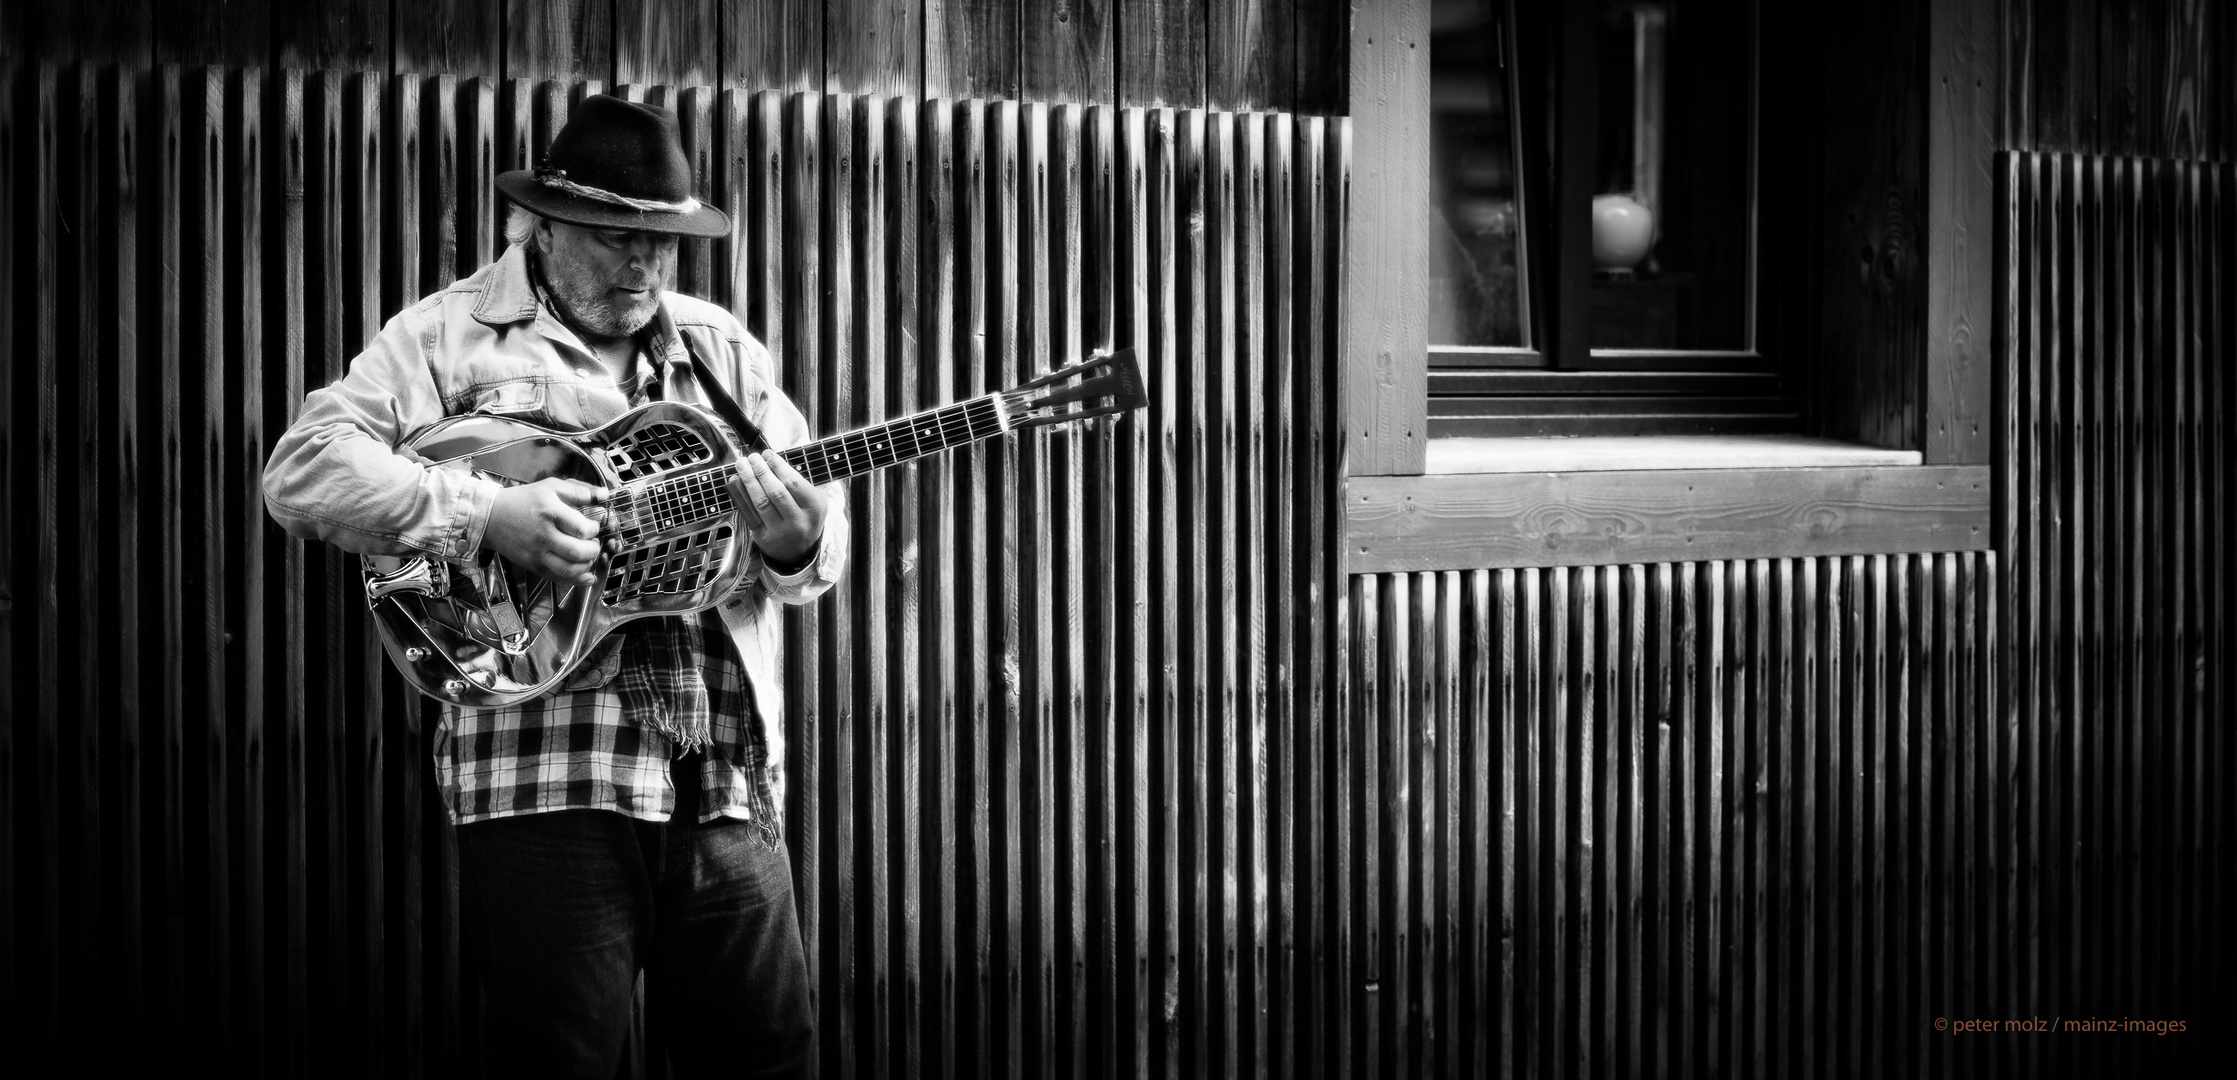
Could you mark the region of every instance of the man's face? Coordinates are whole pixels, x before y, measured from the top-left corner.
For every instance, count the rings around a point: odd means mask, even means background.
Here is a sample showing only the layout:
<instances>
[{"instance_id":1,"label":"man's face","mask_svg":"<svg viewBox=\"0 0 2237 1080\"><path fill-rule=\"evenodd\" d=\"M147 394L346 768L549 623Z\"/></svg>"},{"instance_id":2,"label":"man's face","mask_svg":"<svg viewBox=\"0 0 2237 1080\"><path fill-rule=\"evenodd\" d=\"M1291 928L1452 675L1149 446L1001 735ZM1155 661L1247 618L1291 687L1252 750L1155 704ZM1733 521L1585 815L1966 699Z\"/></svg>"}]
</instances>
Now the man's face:
<instances>
[{"instance_id":1,"label":"man's face","mask_svg":"<svg viewBox=\"0 0 2237 1080\"><path fill-rule=\"evenodd\" d=\"M657 310L659 290L669 284L679 243L674 235L585 227L546 219L537 226L536 239L543 258L546 281L571 318L596 335L614 338L630 336L647 324Z\"/></svg>"}]
</instances>

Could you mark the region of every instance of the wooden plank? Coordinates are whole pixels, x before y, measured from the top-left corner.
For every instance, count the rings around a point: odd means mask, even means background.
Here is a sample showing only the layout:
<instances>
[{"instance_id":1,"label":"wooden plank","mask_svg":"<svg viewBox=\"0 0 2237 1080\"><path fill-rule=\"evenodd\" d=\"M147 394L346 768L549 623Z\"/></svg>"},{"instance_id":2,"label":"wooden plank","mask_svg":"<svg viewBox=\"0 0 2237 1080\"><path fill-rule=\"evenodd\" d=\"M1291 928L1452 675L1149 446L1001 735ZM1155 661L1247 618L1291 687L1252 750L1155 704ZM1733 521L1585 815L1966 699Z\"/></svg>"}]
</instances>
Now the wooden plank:
<instances>
[{"instance_id":1,"label":"wooden plank","mask_svg":"<svg viewBox=\"0 0 2237 1080\"><path fill-rule=\"evenodd\" d=\"M1134 717L1129 673L1120 660L1139 639L1121 642L1120 580L1132 569L1127 522L1132 497L1119 463L1121 432L1135 427L1134 414L1096 421L1083 430L1081 472L1076 495L1083 540L1077 558L1084 570L1083 655L1086 827L1085 914L1085 982L1075 1021L1082 1071L1088 1059L1123 1067L1120 1004L1132 965L1122 943L1128 941L1127 899L1136 893L1124 880L1131 821L1120 762L1133 724L1121 727L1120 716ZM1061 265L1077 275L1068 280L1077 297L1076 315L1061 333L1070 350L1109 345L1115 337L1120 303L1122 249L1116 218L1121 182L1115 109L1093 105L1081 117L1076 162L1065 171L1078 176L1066 193L1069 236Z\"/></svg>"},{"instance_id":2,"label":"wooden plank","mask_svg":"<svg viewBox=\"0 0 2237 1080\"><path fill-rule=\"evenodd\" d=\"M1990 460L1989 410L1992 397L1992 360L1989 354L1993 313L1993 234L1980 231L1980 224L1994 222L1996 93L2002 79L2000 5L1996 0L1968 0L1964 3L1932 5L1929 17L1929 64L1933 86L1926 158L1927 289L1925 318L1928 338L1922 421L1925 459L1928 464L1987 464Z\"/></svg>"},{"instance_id":3,"label":"wooden plank","mask_svg":"<svg viewBox=\"0 0 2237 1080\"><path fill-rule=\"evenodd\" d=\"M801 646L823 669L814 693L800 698L798 754L817 758L812 777L803 775L801 801L816 803L817 846L812 856L803 850L799 859L816 864L817 922L825 924L820 936L806 936L821 974L819 1000L830 1003L820 1027L823 1060L841 1077L856 1073L864 959L857 947L861 914L856 902L860 787L856 755L868 739L855 685L855 643L849 640L858 605L851 589L834 589L816 604L817 629L802 628ZM820 354L807 357L791 372L794 400L815 409L812 431L843 431L856 425L857 346L853 323L857 220L852 214L852 191L859 179L855 100L843 94L804 102L803 126L820 126L819 144L830 148L820 193L810 189L798 206L810 223L799 235L800 243L817 251L815 267L825 278L820 311L805 311L802 318L820 318ZM876 510L859 499L869 480L850 481L846 495L856 539ZM864 550L865 566L878 566Z\"/></svg>"},{"instance_id":4,"label":"wooden plank","mask_svg":"<svg viewBox=\"0 0 2237 1080\"><path fill-rule=\"evenodd\" d=\"M1192 354L1191 395L1199 405L1191 420L1200 426L1184 446L1198 455L1188 470L1198 487L1202 545L1190 563L1206 576L1192 578L1192 589L1204 618L1194 655L1202 688L1204 771L1209 774L1202 820L1206 857L1201 881L1206 892L1205 1011L1209 1029L1205 1063L1220 1076L1239 1074L1233 1025L1239 1003L1232 947L1237 915L1226 884L1235 870L1235 781L1238 655L1242 645L1237 607L1246 586L1239 574L1237 435L1241 406L1237 398L1236 324L1240 315L1235 262L1236 116L1222 114L1202 115L1201 203L1192 210L1188 264L1193 275L1189 308L1201 313L1202 330Z\"/></svg>"},{"instance_id":5,"label":"wooden plank","mask_svg":"<svg viewBox=\"0 0 2237 1080\"><path fill-rule=\"evenodd\" d=\"M617 84L665 84L683 87L709 87L717 84L722 62L720 28L722 17L718 0L670 0L659 4L621 4L613 10L611 80Z\"/></svg>"},{"instance_id":6,"label":"wooden plank","mask_svg":"<svg viewBox=\"0 0 2237 1080\"><path fill-rule=\"evenodd\" d=\"M185 576L181 501L160 497L144 520L141 556L150 572L142 602L149 613L149 666L151 782L146 786L159 826L150 832L148 907L151 921L149 968L151 996L181 1001L186 986L184 944L172 936L174 916L182 922L187 903L184 859L186 847L186 668L184 595L171 585ZM148 283L142 357L143 401L153 412L142 416L141 440L151 449L140 476L155 478L155 492L181 491L183 322L181 282L174 270L182 261L184 101L179 70L166 66L146 72L142 92L147 122L137 151L150 168L137 195L153 226L143 235L141 278Z\"/></svg>"},{"instance_id":7,"label":"wooden plank","mask_svg":"<svg viewBox=\"0 0 2237 1080\"><path fill-rule=\"evenodd\" d=\"M1079 103L1109 103L1118 100L1116 52L1114 38L1118 23L1113 0L1059 0L1049 4L1020 4L1018 95L1025 100Z\"/></svg>"},{"instance_id":8,"label":"wooden plank","mask_svg":"<svg viewBox=\"0 0 2237 1080\"><path fill-rule=\"evenodd\" d=\"M1020 1071L1053 1073L1060 1052L1058 958L1064 950L1058 905L1067 881L1054 844L1068 817L1059 806L1058 786L1064 782L1059 724L1070 720L1060 702L1059 648L1066 608L1074 598L1057 555L1067 522L1050 464L1069 432L1041 429L1014 441L1018 496L1015 602L1019 663L1018 810L1016 816L1021 945L1014 961L1022 1007ZM1052 232L1061 227L1054 208L1051 114L1046 102L1019 107L1011 200L1014 206L1015 326L1005 381L1020 381L1051 368Z\"/></svg>"},{"instance_id":9,"label":"wooden plank","mask_svg":"<svg viewBox=\"0 0 2237 1080\"><path fill-rule=\"evenodd\" d=\"M1029 546L1020 535L1020 505L1043 511L1035 502L1038 493L1024 489L1028 466L1017 438L984 444L985 549L988 559L986 709L990 737L988 767L990 892L988 1053L1008 1069L1021 1068L1027 1052L1026 1029L1034 1020L1023 994L1025 944L1017 935L1026 926L1024 779L1031 747L1025 740L1028 680L1023 669L1029 661L1021 608L1021 577L1028 573ZM984 111L983 192L975 204L984 208L984 248L975 253L986 269L983 326L986 348L980 392L999 390L1018 381L1023 365L1020 318L1020 211L1022 155L1018 103L995 102Z\"/></svg>"},{"instance_id":10,"label":"wooden plank","mask_svg":"<svg viewBox=\"0 0 2237 1080\"><path fill-rule=\"evenodd\" d=\"M179 503L183 511L182 578L175 583L186 609L183 638L172 646L184 655L185 681L179 690L189 703L185 740L189 755L182 769L190 818L186 857L193 916L200 924L186 955L207 994L197 995L185 1018L215 1057L227 1053L225 1005L233 989L226 871L232 855L225 830L225 757L230 714L225 697L225 536L223 442L226 423L226 329L239 298L226 295L224 267L227 224L223 203L229 163L224 154L225 82L222 70L205 68L182 75L182 246L179 273L183 333L180 387Z\"/></svg>"},{"instance_id":11,"label":"wooden plank","mask_svg":"<svg viewBox=\"0 0 2237 1080\"><path fill-rule=\"evenodd\" d=\"M875 96L926 97L924 76L926 55L923 4L904 0L830 0L820 8L821 19L829 29L829 39L817 71L826 92L844 92Z\"/></svg>"},{"instance_id":12,"label":"wooden plank","mask_svg":"<svg viewBox=\"0 0 2237 1080\"><path fill-rule=\"evenodd\" d=\"M1420 474L1424 455L1426 394L1425 295L1421 206L1428 200L1428 90L1427 11L1422 5L1389 5L1360 10L1353 29L1350 70L1374 75L1353 80L1348 110L1356 128L1356 159L1362 166L1344 185L1348 205L1345 228L1355 242L1345 252L1341 306L1345 311L1383 313L1375 319L1346 319L1340 355L1342 444L1347 476Z\"/></svg>"},{"instance_id":13,"label":"wooden plank","mask_svg":"<svg viewBox=\"0 0 2237 1080\"><path fill-rule=\"evenodd\" d=\"M64 75L51 64L34 62L0 72L9 77L10 156L17 171L9 174L12 201L11 235L32 237L15 257L21 264L2 284L14 285L15 321L8 326L14 354L8 377L9 403L0 448L4 448L8 499L6 639L11 644L7 756L12 798L8 829L10 875L22 874L10 907L22 940L10 946L31 1029L42 1046L60 1046L64 1020L59 998L68 981L58 933L68 920L62 911L64 777L61 772L63 707L58 527L62 456L59 411L62 321L55 290L42 285L56 280L65 198L60 191L72 142L60 114Z\"/></svg>"},{"instance_id":14,"label":"wooden plank","mask_svg":"<svg viewBox=\"0 0 2237 1080\"><path fill-rule=\"evenodd\" d=\"M1236 117L1233 146L1237 173L1234 182L1236 361L1226 366L1232 371L1236 435L1228 458L1239 493L1236 545L1241 597L1236 618L1240 626L1237 771L1238 893L1243 902L1235 948L1240 958L1238 1022L1244 1026L1240 1073L1263 1074L1268 1050L1267 899L1273 890L1266 874L1269 710L1267 627L1269 555L1273 546L1267 496L1268 306L1266 274L1267 126L1262 116Z\"/></svg>"},{"instance_id":15,"label":"wooden plank","mask_svg":"<svg viewBox=\"0 0 2237 1080\"><path fill-rule=\"evenodd\" d=\"M110 2L71 6L106 10L110 20L129 14L130 28L110 23L103 27L106 35L113 33L116 51L98 54L131 65L148 62L149 54L141 50L152 44L152 62L177 64L188 67L211 65L222 67L253 66L269 62L275 21L270 4L209 0L175 0L163 2ZM368 13L361 9L344 11L343 20L361 19ZM75 54L94 60L95 54Z\"/></svg>"},{"instance_id":16,"label":"wooden plank","mask_svg":"<svg viewBox=\"0 0 2237 1080\"><path fill-rule=\"evenodd\" d=\"M1922 466L1913 468L1637 471L1560 474L1489 474L1388 478L1370 486L1354 484L1346 500L1346 551L1353 571L1511 565L1574 565L1683 558L1983 549L1990 541L1986 466Z\"/></svg>"},{"instance_id":17,"label":"wooden plank","mask_svg":"<svg viewBox=\"0 0 2237 1080\"><path fill-rule=\"evenodd\" d=\"M0 22L12 20L19 24L25 48L7 52L28 70L40 59L59 66L76 60L91 63L120 63L134 70L156 62L158 24L151 10L150 0L94 0L88 3L64 5L9 5L15 10L0 16ZM166 55L161 62L174 62Z\"/></svg>"},{"instance_id":18,"label":"wooden plank","mask_svg":"<svg viewBox=\"0 0 2237 1080\"><path fill-rule=\"evenodd\" d=\"M389 73L392 63L392 6L389 0L339 0L333 3L310 6L274 4L270 7L271 57L278 68ZM213 18L230 19L233 15L230 4L227 11L213 13Z\"/></svg>"},{"instance_id":19,"label":"wooden plank","mask_svg":"<svg viewBox=\"0 0 2237 1080\"><path fill-rule=\"evenodd\" d=\"M861 939L858 965L863 971L853 1007L862 1042L862 1066L874 1075L892 1074L891 997L877 992L893 978L889 897L895 885L889 873L895 786L891 783L896 701L887 681L893 668L891 623L896 616L892 594L899 575L895 568L890 477L865 478L850 494L850 517L856 531L851 553L868 572L856 578L859 602L845 631L850 637L849 651L857 656L846 693L859 702L863 732L848 748L851 768L863 779L866 796L857 802L863 864L856 870L865 902L857 905L852 933ZM887 153L887 103L873 98L842 99L850 110L851 136L847 144L848 183L842 185L835 170L831 186L851 224L851 258L842 287L834 289L833 324L844 327L845 348L854 356L846 423L852 427L903 413L891 406L886 293L879 280L890 263L886 249L891 170ZM848 293L842 310L837 293ZM842 348L835 331L834 350Z\"/></svg>"},{"instance_id":20,"label":"wooden plank","mask_svg":"<svg viewBox=\"0 0 2237 1080\"><path fill-rule=\"evenodd\" d=\"M1207 103L1208 5L1204 0L1118 0L1116 65L1118 96L1120 104L1200 109Z\"/></svg>"},{"instance_id":21,"label":"wooden plank","mask_svg":"<svg viewBox=\"0 0 2237 1080\"><path fill-rule=\"evenodd\" d=\"M1160 638L1174 617L1165 579L1153 573L1153 561L1168 524L1163 476L1152 457L1172 407L1162 338L1152 331L1160 311L1153 305L1155 256L1153 192L1162 181L1151 152L1149 115L1132 108L1114 116L1113 253L1115 338L1140 346L1150 406L1114 423L1111 465L1120 497L1110 530L1121 551L1120 572L1110 591L1117 691L1112 709L1117 737L1114 768L1129 811L1118 817L1120 849L1115 865L1119 930L1112 948L1120 970L1114 995L1115 1047L1122 1070L1139 1075L1149 1069L1155 1017L1148 1006L1154 992L1161 1001L1162 968L1152 925L1154 823L1160 810L1152 785L1158 727L1166 707Z\"/></svg>"},{"instance_id":22,"label":"wooden plank","mask_svg":"<svg viewBox=\"0 0 2237 1080\"><path fill-rule=\"evenodd\" d=\"M1092 540L1086 492L1109 492L1100 463L1088 456L1094 429L1072 426L1050 432L1046 469L1052 524L1049 537L1049 577L1056 592L1048 612L1049 731L1050 821L1040 832L1040 856L1050 885L1046 902L1051 987L1047 1021L1053 1041L1044 1066L1054 1073L1080 1074L1109 1058L1095 1005L1099 977L1113 962L1096 940L1109 916L1095 909L1108 881L1099 881L1100 853L1112 832L1102 825L1099 786L1107 730L1090 699L1111 675L1109 665L1090 659L1101 632L1090 587L1090 562L1100 576L1109 563L1088 553L1113 550ZM1109 158L1094 158L1094 122L1083 107L1059 105L1034 125L1047 139L1028 205L1040 216L1032 248L1029 367L1052 367L1086 356L1086 340L1108 338L1087 328L1089 293L1107 280L1083 281L1109 252L1108 237L1094 234L1090 173Z\"/></svg>"},{"instance_id":23,"label":"wooden plank","mask_svg":"<svg viewBox=\"0 0 2237 1080\"><path fill-rule=\"evenodd\" d=\"M752 3L723 3L720 28L722 66L720 86L739 89L816 90L826 86L826 12L823 0L762 0Z\"/></svg>"},{"instance_id":24,"label":"wooden plank","mask_svg":"<svg viewBox=\"0 0 2237 1080\"><path fill-rule=\"evenodd\" d=\"M37 638L31 620L18 613L16 597L24 593L33 568L16 549L19 506L28 505L26 484L20 479L26 446L33 441L11 407L0 410L0 453L7 455L0 476L10 498L0 509L0 586L6 589L7 604L0 611L0 683L11 705L5 723L0 723L0 770L14 782L18 752L16 710L37 670L24 656ZM10 179L0 185L0 221L19 222L19 177L36 175L33 169L36 141L19 114L19 101L35 96L35 87L27 85L37 76L24 74L16 53L17 35L5 39L12 49L0 55L0 175ZM32 321L17 316L18 307L36 303L25 284L39 279L27 256L36 249L24 244L0 245L0 324L10 344L21 352L20 334ZM17 837L27 831L18 824L15 799L0 800L0 849L9 853L0 863L0 914L11 927L27 925L19 892L17 852L27 847ZM0 963L13 973L27 970L28 960L21 952L17 933L0 937ZM22 15L16 11L4 16L12 29L20 31ZM12 391L19 375L11 371L9 384ZM41 1016L41 1030L52 1022Z\"/></svg>"},{"instance_id":25,"label":"wooden plank","mask_svg":"<svg viewBox=\"0 0 2237 1080\"><path fill-rule=\"evenodd\" d=\"M929 795L924 834L924 891L922 903L927 971L922 1012L923 1072L938 1077L956 1076L959 984L957 971L959 771L956 764L960 698L956 632L960 551L956 538L956 459L942 455L920 461L924 511L922 565L930 569L923 587L925 639L922 698L927 712L923 788ZM960 236L956 205L957 177L955 112L946 102L928 102L921 106L919 136L919 195L924 209L920 235L921 393L924 405L944 404L957 399L957 246Z\"/></svg>"},{"instance_id":26,"label":"wooden plank","mask_svg":"<svg viewBox=\"0 0 2237 1080\"><path fill-rule=\"evenodd\" d=\"M284 959L275 973L273 993L278 1003L273 1020L280 1037L269 1058L281 1069L298 1071L308 1066L307 1044L309 865L309 800L307 796L307 643L311 636L307 541L289 536L267 517L265 522L266 592L273 606L269 615L276 639L269 692L277 727L268 735L275 802L282 808L278 836L272 844L272 877L277 880L274 945ZM264 358L267 394L261 403L266 431L283 430L297 412L306 389L308 332L305 289L306 193L311 162L304 76L298 72L281 72L269 83L274 142L273 286L266 305L266 334L273 347Z\"/></svg>"},{"instance_id":27,"label":"wooden plank","mask_svg":"<svg viewBox=\"0 0 2237 1080\"><path fill-rule=\"evenodd\" d=\"M926 705L918 676L925 650L923 545L925 541L922 470L913 463L887 477L889 659L892 730L888 738L895 783L890 799L891 927L893 960L890 974L889 1041L873 1064L884 1072L922 1072L925 981L923 918L925 785L921 784ZM927 405L920 347L919 267L920 117L913 102L894 101L878 137L884 142L882 203L871 210L884 226L872 233L883 244L882 255L868 265L887 267L861 306L867 324L883 337L889 390L883 410L890 414L910 413Z\"/></svg>"},{"instance_id":28,"label":"wooden plank","mask_svg":"<svg viewBox=\"0 0 2237 1080\"><path fill-rule=\"evenodd\" d=\"M1241 0L1237 2L1206 6L1207 18L1205 45L1206 101L1211 109L1235 111L1290 111L1296 108L1297 56L1294 40L1296 19L1290 0Z\"/></svg>"},{"instance_id":29,"label":"wooden plank","mask_svg":"<svg viewBox=\"0 0 2237 1080\"><path fill-rule=\"evenodd\" d=\"M1213 650L1222 648L1220 588L1214 576L1223 534L1218 519L1212 401L1216 356L1209 313L1218 279L1210 264L1218 249L1204 235L1212 197L1206 114L1182 109L1165 126L1173 176L1171 197L1159 214L1161 230L1168 217L1174 224L1170 268L1174 315L1173 351L1182 400L1175 409L1177 544L1169 550L1183 612L1174 667L1178 683L1176 786L1180 811L1175 845L1179 859L1173 915L1178 923L1178 995L1196 1007L1181 1010L1173 1051L1179 1069L1217 1071L1209 1058L1219 1050L1205 1024L1215 999L1212 932L1217 915L1211 874L1217 836L1211 779L1222 760L1218 749L1220 672Z\"/></svg>"},{"instance_id":30,"label":"wooden plank","mask_svg":"<svg viewBox=\"0 0 2237 1080\"><path fill-rule=\"evenodd\" d=\"M111 968L106 931L115 925L102 878L118 856L109 846L101 768L110 702L103 627L118 601L106 574L116 556L101 550L114 536L103 521L102 505L115 490L98 468L104 429L114 424L104 379L118 365L103 353L103 325L114 319L103 294L104 264L111 258L100 204L102 135L99 75L93 64L75 64L56 73L51 186L54 192L53 252L27 261L49 267L55 349L52 428L57 488L53 519L39 529L56 533L52 586L9 580L11 600L20 588L36 597L74 582L75 602L58 605L54 639L36 643L47 656L19 677L14 650L0 641L7 672L8 727L38 702L39 683L57 680L57 714L80 718L56 740L54 853L70 853L41 868L38 855L18 852L0 833L0 851L7 851L12 872L19 858L34 882L43 877L72 902L58 904L47 930L60 942L83 942L76 962L60 965L55 988L63 1001L89 1000L106 990L93 973ZM36 461L45 456L35 445L11 448ZM19 563L12 553L6 564L30 568L38 556ZM18 537L9 521L1 524L12 542ZM7 289L8 272L0 268L0 292Z\"/></svg>"},{"instance_id":31,"label":"wooden plank","mask_svg":"<svg viewBox=\"0 0 2237 1080\"><path fill-rule=\"evenodd\" d=\"M393 0L394 70L399 73L450 74L462 78L499 75L505 60L502 35L504 10L503 0Z\"/></svg>"},{"instance_id":32,"label":"wooden plank","mask_svg":"<svg viewBox=\"0 0 2237 1080\"><path fill-rule=\"evenodd\" d=\"M1297 490L1297 430L1304 418L1295 410L1296 387L1294 306L1301 277L1294 266L1293 219L1298 196L1295 130L1289 117L1273 117L1263 127L1258 148L1262 165L1258 228L1263 239L1264 350L1258 394L1264 430L1257 463L1265 525L1258 551L1264 566L1259 638L1263 649L1265 786L1258 871L1273 895L1264 926L1265 962L1257 992L1269 1011L1261 1038L1265 1071L1280 1076L1299 1075L1298 1037L1303 1017L1298 944L1299 876L1299 744L1307 732L1300 703L1310 656L1300 653L1299 613L1310 600L1297 558L1300 506L1313 496Z\"/></svg>"},{"instance_id":33,"label":"wooden plank","mask_svg":"<svg viewBox=\"0 0 2237 1080\"><path fill-rule=\"evenodd\" d=\"M925 0L923 92L927 98L990 99L1014 99L1020 96L1019 31L1020 0Z\"/></svg>"},{"instance_id":34,"label":"wooden plank","mask_svg":"<svg viewBox=\"0 0 2237 1080\"><path fill-rule=\"evenodd\" d=\"M823 309L826 255L819 238L825 161L821 96L812 92L790 95L783 107L781 187L769 193L781 210L782 240L789 254L782 296L787 348L773 352L780 385L802 411L810 431L836 431L838 418L823 379ZM821 752L826 744L822 726L840 710L826 681L832 660L825 629L832 623L816 605L790 608L785 614L784 665L787 746L792 747L786 800L787 842L794 861L795 886L810 982L818 985L827 962L821 949L824 887L825 780Z\"/></svg>"},{"instance_id":35,"label":"wooden plank","mask_svg":"<svg viewBox=\"0 0 2237 1080\"><path fill-rule=\"evenodd\" d=\"M613 0L503 0L503 75L507 78L621 81L616 77Z\"/></svg>"}]
</instances>

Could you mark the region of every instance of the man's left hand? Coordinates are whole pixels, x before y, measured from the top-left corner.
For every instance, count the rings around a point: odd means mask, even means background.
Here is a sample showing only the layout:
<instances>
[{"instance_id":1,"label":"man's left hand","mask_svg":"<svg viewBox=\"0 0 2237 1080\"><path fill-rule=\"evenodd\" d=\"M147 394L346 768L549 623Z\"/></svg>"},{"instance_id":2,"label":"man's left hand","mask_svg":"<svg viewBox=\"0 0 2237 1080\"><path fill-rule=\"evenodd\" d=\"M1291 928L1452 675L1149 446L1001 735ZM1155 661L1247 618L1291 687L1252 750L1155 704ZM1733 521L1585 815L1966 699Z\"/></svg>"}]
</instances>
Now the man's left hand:
<instances>
[{"instance_id":1,"label":"man's left hand","mask_svg":"<svg viewBox=\"0 0 2237 1080\"><path fill-rule=\"evenodd\" d=\"M766 556L782 564L796 564L818 545L829 510L828 498L774 450L748 455L742 472L747 498L742 512L756 534L756 543Z\"/></svg>"}]
</instances>

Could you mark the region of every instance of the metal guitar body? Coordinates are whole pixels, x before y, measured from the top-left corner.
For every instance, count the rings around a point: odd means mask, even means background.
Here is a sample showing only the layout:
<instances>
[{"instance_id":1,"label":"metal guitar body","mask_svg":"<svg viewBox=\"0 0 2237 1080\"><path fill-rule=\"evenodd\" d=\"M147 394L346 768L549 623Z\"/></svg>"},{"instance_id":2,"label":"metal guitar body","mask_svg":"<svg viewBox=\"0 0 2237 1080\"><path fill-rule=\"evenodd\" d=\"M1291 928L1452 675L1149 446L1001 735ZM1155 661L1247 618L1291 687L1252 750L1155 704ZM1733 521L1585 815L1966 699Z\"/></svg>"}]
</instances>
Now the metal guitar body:
<instances>
[{"instance_id":1,"label":"metal guitar body","mask_svg":"<svg viewBox=\"0 0 2237 1080\"><path fill-rule=\"evenodd\" d=\"M417 433L404 448L439 467L466 470L511 486L559 476L607 488L615 493L603 513L597 586L560 585L487 552L462 562L423 557L364 556L367 595L386 649L401 673L421 691L450 703L478 707L510 704L551 691L615 628L637 617L691 613L712 607L733 590L745 570L750 533L738 518L737 464L744 455L720 420L694 405L655 401L591 431L565 432L484 414L446 418Z\"/></svg>"}]
</instances>

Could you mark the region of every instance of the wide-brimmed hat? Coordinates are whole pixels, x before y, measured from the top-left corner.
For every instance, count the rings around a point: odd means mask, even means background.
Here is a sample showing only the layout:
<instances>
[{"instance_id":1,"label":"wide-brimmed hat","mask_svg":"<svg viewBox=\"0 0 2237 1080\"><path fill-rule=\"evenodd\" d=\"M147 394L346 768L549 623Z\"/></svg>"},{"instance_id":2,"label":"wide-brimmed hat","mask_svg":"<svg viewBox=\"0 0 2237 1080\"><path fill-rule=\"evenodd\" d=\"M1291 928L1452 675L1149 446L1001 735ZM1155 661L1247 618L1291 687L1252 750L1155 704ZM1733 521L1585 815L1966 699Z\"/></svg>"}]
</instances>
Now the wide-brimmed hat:
<instances>
[{"instance_id":1,"label":"wide-brimmed hat","mask_svg":"<svg viewBox=\"0 0 2237 1080\"><path fill-rule=\"evenodd\" d=\"M541 167L503 172L495 181L503 194L528 210L551 219L594 228L623 229L698 237L725 236L730 221L724 211L700 202L691 191L690 167L682 149L679 124L672 110L596 94L583 100L552 142Z\"/></svg>"}]
</instances>

